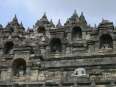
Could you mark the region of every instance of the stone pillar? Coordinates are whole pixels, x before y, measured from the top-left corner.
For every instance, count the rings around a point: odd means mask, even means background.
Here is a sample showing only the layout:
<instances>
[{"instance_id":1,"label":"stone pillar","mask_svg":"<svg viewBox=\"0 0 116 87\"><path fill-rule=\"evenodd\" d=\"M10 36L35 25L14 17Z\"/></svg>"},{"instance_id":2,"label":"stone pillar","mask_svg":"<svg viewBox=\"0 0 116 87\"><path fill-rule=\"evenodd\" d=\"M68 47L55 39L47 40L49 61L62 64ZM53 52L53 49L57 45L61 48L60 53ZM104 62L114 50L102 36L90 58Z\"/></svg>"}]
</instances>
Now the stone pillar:
<instances>
[{"instance_id":1,"label":"stone pillar","mask_svg":"<svg viewBox=\"0 0 116 87\"><path fill-rule=\"evenodd\" d=\"M15 87L14 84L10 87Z\"/></svg>"},{"instance_id":2,"label":"stone pillar","mask_svg":"<svg viewBox=\"0 0 116 87\"><path fill-rule=\"evenodd\" d=\"M70 41L71 41L71 35L72 37L71 33L67 33L67 40Z\"/></svg>"},{"instance_id":3,"label":"stone pillar","mask_svg":"<svg viewBox=\"0 0 116 87\"><path fill-rule=\"evenodd\" d=\"M6 80L7 76L7 70L2 70L1 73L1 80Z\"/></svg>"},{"instance_id":4,"label":"stone pillar","mask_svg":"<svg viewBox=\"0 0 116 87\"><path fill-rule=\"evenodd\" d=\"M75 81L74 86L74 87L78 87L77 83Z\"/></svg>"},{"instance_id":5,"label":"stone pillar","mask_svg":"<svg viewBox=\"0 0 116 87\"><path fill-rule=\"evenodd\" d=\"M116 87L115 83L113 82L115 81L111 81L110 86L108 87Z\"/></svg>"},{"instance_id":6,"label":"stone pillar","mask_svg":"<svg viewBox=\"0 0 116 87\"><path fill-rule=\"evenodd\" d=\"M42 87L46 87L45 83L43 83Z\"/></svg>"},{"instance_id":7,"label":"stone pillar","mask_svg":"<svg viewBox=\"0 0 116 87\"><path fill-rule=\"evenodd\" d=\"M87 35L86 37L86 32L82 32L82 39L86 39Z\"/></svg>"},{"instance_id":8,"label":"stone pillar","mask_svg":"<svg viewBox=\"0 0 116 87\"><path fill-rule=\"evenodd\" d=\"M32 75L30 76L32 81L37 81L38 79L38 70L32 70Z\"/></svg>"},{"instance_id":9,"label":"stone pillar","mask_svg":"<svg viewBox=\"0 0 116 87\"><path fill-rule=\"evenodd\" d=\"M29 84L26 84L25 87L29 87Z\"/></svg>"},{"instance_id":10,"label":"stone pillar","mask_svg":"<svg viewBox=\"0 0 116 87\"><path fill-rule=\"evenodd\" d=\"M8 80L12 80L13 78L12 79L13 75L12 69L11 66L8 70L7 75L8 75L7 79L8 77Z\"/></svg>"},{"instance_id":11,"label":"stone pillar","mask_svg":"<svg viewBox=\"0 0 116 87\"><path fill-rule=\"evenodd\" d=\"M66 49L66 54L70 54L71 52L71 48L68 46Z\"/></svg>"},{"instance_id":12,"label":"stone pillar","mask_svg":"<svg viewBox=\"0 0 116 87\"><path fill-rule=\"evenodd\" d=\"M50 51L50 47L48 45L46 48L46 55L49 55Z\"/></svg>"},{"instance_id":13,"label":"stone pillar","mask_svg":"<svg viewBox=\"0 0 116 87\"><path fill-rule=\"evenodd\" d=\"M93 43L94 45L94 43L90 41L89 43L88 41L88 53L91 54L95 51L94 47Z\"/></svg>"},{"instance_id":14,"label":"stone pillar","mask_svg":"<svg viewBox=\"0 0 116 87\"><path fill-rule=\"evenodd\" d=\"M62 87L62 85L63 84L59 83L59 87Z\"/></svg>"},{"instance_id":15,"label":"stone pillar","mask_svg":"<svg viewBox=\"0 0 116 87\"><path fill-rule=\"evenodd\" d=\"M27 67L26 72L26 80L29 81L30 79L30 75L31 75L30 71L30 67Z\"/></svg>"},{"instance_id":16,"label":"stone pillar","mask_svg":"<svg viewBox=\"0 0 116 87\"><path fill-rule=\"evenodd\" d=\"M91 87L95 87L96 85L94 80L92 80L91 83Z\"/></svg>"},{"instance_id":17,"label":"stone pillar","mask_svg":"<svg viewBox=\"0 0 116 87\"><path fill-rule=\"evenodd\" d=\"M62 49L61 49L63 54L65 54L66 50L66 48L64 44L62 44Z\"/></svg>"},{"instance_id":18,"label":"stone pillar","mask_svg":"<svg viewBox=\"0 0 116 87\"><path fill-rule=\"evenodd\" d=\"M30 66L30 62L28 62L26 68L26 80L29 81L30 80L31 72Z\"/></svg>"},{"instance_id":19,"label":"stone pillar","mask_svg":"<svg viewBox=\"0 0 116 87\"><path fill-rule=\"evenodd\" d=\"M41 54L44 55L45 55L45 51L46 52L44 47L39 48L41 49Z\"/></svg>"}]
</instances>

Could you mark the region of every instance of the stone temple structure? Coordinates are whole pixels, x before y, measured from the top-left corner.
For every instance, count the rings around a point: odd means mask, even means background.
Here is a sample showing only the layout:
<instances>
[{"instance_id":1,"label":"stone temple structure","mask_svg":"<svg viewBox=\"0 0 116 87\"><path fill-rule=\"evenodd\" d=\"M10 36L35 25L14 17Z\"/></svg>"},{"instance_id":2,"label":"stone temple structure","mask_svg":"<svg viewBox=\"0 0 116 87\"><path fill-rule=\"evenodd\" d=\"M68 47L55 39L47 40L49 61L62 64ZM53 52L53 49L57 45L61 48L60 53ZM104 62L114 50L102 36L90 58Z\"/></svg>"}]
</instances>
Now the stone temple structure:
<instances>
[{"instance_id":1,"label":"stone temple structure","mask_svg":"<svg viewBox=\"0 0 116 87\"><path fill-rule=\"evenodd\" d=\"M24 28L22 23L19 23L17 17L15 16L12 21L7 24L4 28L1 24L0 27L0 87L116 87L116 30L112 22L108 20L104 20L104 19L100 22L98 26L92 27L88 24L82 12L80 16L77 15L76 10L71 17L67 19L67 20L63 26L60 21L59 19L57 26L56 24L55 26L53 22L48 20L46 14L43 15L41 19L36 22L32 29L26 29Z\"/></svg>"}]
</instances>

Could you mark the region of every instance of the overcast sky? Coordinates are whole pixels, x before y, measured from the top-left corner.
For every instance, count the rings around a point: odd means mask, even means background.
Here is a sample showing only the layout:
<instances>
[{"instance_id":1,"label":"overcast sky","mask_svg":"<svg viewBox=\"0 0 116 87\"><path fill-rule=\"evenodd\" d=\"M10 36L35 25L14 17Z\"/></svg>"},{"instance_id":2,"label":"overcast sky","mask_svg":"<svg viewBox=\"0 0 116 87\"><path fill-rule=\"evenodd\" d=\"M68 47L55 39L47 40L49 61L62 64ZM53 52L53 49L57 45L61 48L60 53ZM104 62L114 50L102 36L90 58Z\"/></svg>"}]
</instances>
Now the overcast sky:
<instances>
[{"instance_id":1,"label":"overcast sky","mask_svg":"<svg viewBox=\"0 0 116 87\"><path fill-rule=\"evenodd\" d=\"M75 9L76 9L78 14L80 15L81 12L84 12L85 17L89 25L90 23L93 27L94 24L99 24L97 23L101 22L102 18L110 20L114 22L115 25L116 23L116 0L0 0L0 24L3 24L4 26L8 23L7 22L11 21L14 15L15 14L16 14L20 22L22 21L25 27L32 27L38 19L40 19L44 12L46 12L47 15L49 20L52 19L53 19L53 22L57 23L58 19L60 18L62 23L64 23L68 17L69 18L72 15Z\"/></svg>"}]
</instances>

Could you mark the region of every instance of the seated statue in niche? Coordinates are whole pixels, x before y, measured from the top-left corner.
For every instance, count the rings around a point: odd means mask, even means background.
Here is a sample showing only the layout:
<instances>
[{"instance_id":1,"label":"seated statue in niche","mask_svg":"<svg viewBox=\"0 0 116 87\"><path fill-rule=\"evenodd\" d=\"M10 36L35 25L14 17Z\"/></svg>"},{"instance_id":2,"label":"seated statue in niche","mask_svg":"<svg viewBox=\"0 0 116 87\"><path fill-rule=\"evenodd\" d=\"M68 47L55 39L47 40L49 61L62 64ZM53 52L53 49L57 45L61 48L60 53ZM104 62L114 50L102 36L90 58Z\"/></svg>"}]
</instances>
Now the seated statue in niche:
<instances>
[{"instance_id":1,"label":"seated statue in niche","mask_svg":"<svg viewBox=\"0 0 116 87\"><path fill-rule=\"evenodd\" d=\"M103 46L105 49L109 48L109 45L108 44L104 44Z\"/></svg>"},{"instance_id":2,"label":"seated statue in niche","mask_svg":"<svg viewBox=\"0 0 116 87\"><path fill-rule=\"evenodd\" d=\"M104 44L102 44L101 49L100 47L99 53L106 52L112 52L113 49L111 45L106 43Z\"/></svg>"},{"instance_id":3,"label":"seated statue in niche","mask_svg":"<svg viewBox=\"0 0 116 87\"><path fill-rule=\"evenodd\" d=\"M74 36L73 34L72 40L75 41L81 40L82 38L80 34L75 34Z\"/></svg>"},{"instance_id":4,"label":"seated statue in niche","mask_svg":"<svg viewBox=\"0 0 116 87\"><path fill-rule=\"evenodd\" d=\"M57 53L61 52L61 47L60 49L59 45L54 45L52 48L52 52L56 52Z\"/></svg>"},{"instance_id":5,"label":"seated statue in niche","mask_svg":"<svg viewBox=\"0 0 116 87\"><path fill-rule=\"evenodd\" d=\"M81 35L79 34L76 35L77 39L75 40L81 40Z\"/></svg>"},{"instance_id":6,"label":"seated statue in niche","mask_svg":"<svg viewBox=\"0 0 116 87\"><path fill-rule=\"evenodd\" d=\"M56 52L56 46L53 46L51 50L53 51L51 52Z\"/></svg>"},{"instance_id":7,"label":"seated statue in niche","mask_svg":"<svg viewBox=\"0 0 116 87\"><path fill-rule=\"evenodd\" d=\"M22 64L18 69L18 74L17 72L18 76L19 77L20 77L24 76L25 72L24 70L24 66Z\"/></svg>"},{"instance_id":8,"label":"seated statue in niche","mask_svg":"<svg viewBox=\"0 0 116 87\"><path fill-rule=\"evenodd\" d=\"M101 48L106 49L111 49L113 48L109 45L111 44L103 44L103 47Z\"/></svg>"}]
</instances>

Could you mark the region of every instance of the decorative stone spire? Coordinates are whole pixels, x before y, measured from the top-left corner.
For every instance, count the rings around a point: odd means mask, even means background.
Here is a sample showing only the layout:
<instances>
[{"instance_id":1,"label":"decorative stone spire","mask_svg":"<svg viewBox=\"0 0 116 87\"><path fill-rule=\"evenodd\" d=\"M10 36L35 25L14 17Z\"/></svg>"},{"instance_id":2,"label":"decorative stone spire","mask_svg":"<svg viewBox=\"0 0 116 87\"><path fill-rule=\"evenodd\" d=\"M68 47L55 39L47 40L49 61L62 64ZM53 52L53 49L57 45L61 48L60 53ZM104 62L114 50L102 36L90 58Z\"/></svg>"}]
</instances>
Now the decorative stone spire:
<instances>
[{"instance_id":1,"label":"decorative stone spire","mask_svg":"<svg viewBox=\"0 0 116 87\"><path fill-rule=\"evenodd\" d=\"M65 25L69 24L70 22L69 17L64 24Z\"/></svg>"},{"instance_id":2,"label":"decorative stone spire","mask_svg":"<svg viewBox=\"0 0 116 87\"><path fill-rule=\"evenodd\" d=\"M74 10L74 12L72 16L68 19L67 19L66 23L63 24L66 26L72 24L70 25L75 24L76 24L80 22L80 19L79 18L76 10Z\"/></svg>"},{"instance_id":3,"label":"decorative stone spire","mask_svg":"<svg viewBox=\"0 0 116 87\"><path fill-rule=\"evenodd\" d=\"M56 27L55 26L53 22L51 18L50 23L52 27Z\"/></svg>"},{"instance_id":4,"label":"decorative stone spire","mask_svg":"<svg viewBox=\"0 0 116 87\"><path fill-rule=\"evenodd\" d=\"M20 25L17 18L16 13L12 20L13 21L9 22L10 26L14 26L19 27Z\"/></svg>"},{"instance_id":5,"label":"decorative stone spire","mask_svg":"<svg viewBox=\"0 0 116 87\"><path fill-rule=\"evenodd\" d=\"M84 16L83 12L81 12L80 18L79 18L82 23L87 24L86 20Z\"/></svg>"},{"instance_id":6,"label":"decorative stone spire","mask_svg":"<svg viewBox=\"0 0 116 87\"><path fill-rule=\"evenodd\" d=\"M4 28L3 27L1 23L0 25L0 29Z\"/></svg>"},{"instance_id":7,"label":"decorative stone spire","mask_svg":"<svg viewBox=\"0 0 116 87\"><path fill-rule=\"evenodd\" d=\"M42 18L46 18L47 20L46 11L43 16L42 17Z\"/></svg>"},{"instance_id":8,"label":"decorative stone spire","mask_svg":"<svg viewBox=\"0 0 116 87\"><path fill-rule=\"evenodd\" d=\"M36 22L34 27L38 26L40 22L38 19L37 22Z\"/></svg>"},{"instance_id":9,"label":"decorative stone spire","mask_svg":"<svg viewBox=\"0 0 116 87\"><path fill-rule=\"evenodd\" d=\"M79 18L77 13L75 9L74 12L70 19L70 21L74 22L72 21L76 22L79 22Z\"/></svg>"},{"instance_id":10,"label":"decorative stone spire","mask_svg":"<svg viewBox=\"0 0 116 87\"><path fill-rule=\"evenodd\" d=\"M20 24L20 28L24 30L25 29L22 22Z\"/></svg>"},{"instance_id":11,"label":"decorative stone spire","mask_svg":"<svg viewBox=\"0 0 116 87\"><path fill-rule=\"evenodd\" d=\"M77 11L75 9L74 12L72 16L73 17L78 17Z\"/></svg>"},{"instance_id":12,"label":"decorative stone spire","mask_svg":"<svg viewBox=\"0 0 116 87\"><path fill-rule=\"evenodd\" d=\"M40 20L41 21L48 22L48 19L45 12Z\"/></svg>"},{"instance_id":13,"label":"decorative stone spire","mask_svg":"<svg viewBox=\"0 0 116 87\"><path fill-rule=\"evenodd\" d=\"M16 14L15 15L12 20L12 21L7 24L6 29L8 29L8 31L12 32L10 33L15 32L22 32L24 29L22 22L21 25L18 21Z\"/></svg>"},{"instance_id":14,"label":"decorative stone spire","mask_svg":"<svg viewBox=\"0 0 116 87\"><path fill-rule=\"evenodd\" d=\"M59 18L58 23L56 26L57 28L61 28L62 26L62 25Z\"/></svg>"},{"instance_id":15,"label":"decorative stone spire","mask_svg":"<svg viewBox=\"0 0 116 87\"><path fill-rule=\"evenodd\" d=\"M16 14L15 15L13 19L13 22L18 22L18 20Z\"/></svg>"},{"instance_id":16,"label":"decorative stone spire","mask_svg":"<svg viewBox=\"0 0 116 87\"><path fill-rule=\"evenodd\" d=\"M23 26L23 24L21 20L20 26Z\"/></svg>"},{"instance_id":17,"label":"decorative stone spire","mask_svg":"<svg viewBox=\"0 0 116 87\"><path fill-rule=\"evenodd\" d=\"M36 27L39 26L43 26L50 23L47 18L46 13L44 13L44 14L40 19L40 20L36 22Z\"/></svg>"}]
</instances>

